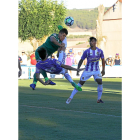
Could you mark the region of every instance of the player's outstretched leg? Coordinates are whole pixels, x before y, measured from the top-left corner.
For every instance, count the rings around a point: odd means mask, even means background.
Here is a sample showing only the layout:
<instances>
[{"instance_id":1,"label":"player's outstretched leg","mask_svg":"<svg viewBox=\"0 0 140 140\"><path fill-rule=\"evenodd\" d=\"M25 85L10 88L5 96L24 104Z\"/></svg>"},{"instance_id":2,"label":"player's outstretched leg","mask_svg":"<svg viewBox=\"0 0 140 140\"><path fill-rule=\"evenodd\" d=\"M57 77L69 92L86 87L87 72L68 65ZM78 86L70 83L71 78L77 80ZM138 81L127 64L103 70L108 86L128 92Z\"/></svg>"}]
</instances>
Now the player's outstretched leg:
<instances>
[{"instance_id":1,"label":"player's outstretched leg","mask_svg":"<svg viewBox=\"0 0 140 140\"><path fill-rule=\"evenodd\" d=\"M73 98L74 96L78 91L75 87L71 94L69 98L66 100L66 104L69 104ZM79 87L83 87L82 86L79 82L78 85Z\"/></svg>"},{"instance_id":2,"label":"player's outstretched leg","mask_svg":"<svg viewBox=\"0 0 140 140\"><path fill-rule=\"evenodd\" d=\"M33 78L33 82L34 83L30 84L30 86L34 91L36 86L38 79L37 81L36 75L34 72ZM41 73L43 76L45 80L45 83L49 80L45 71L42 70ZM36 49L35 53L35 57L37 62L41 61L39 54ZM56 85L56 83L55 83L51 81L50 81L49 85Z\"/></svg>"},{"instance_id":3,"label":"player's outstretched leg","mask_svg":"<svg viewBox=\"0 0 140 140\"><path fill-rule=\"evenodd\" d=\"M72 85L74 87L79 91L82 91L82 88L75 83L72 79L70 75L67 73L65 73L64 76Z\"/></svg>"},{"instance_id":4,"label":"player's outstretched leg","mask_svg":"<svg viewBox=\"0 0 140 140\"><path fill-rule=\"evenodd\" d=\"M43 76L45 80L45 83L48 82L49 78L47 76L46 72L42 70L41 73ZM49 84L47 85L56 85L56 83L55 83L50 80Z\"/></svg>"},{"instance_id":5,"label":"player's outstretched leg","mask_svg":"<svg viewBox=\"0 0 140 140\"><path fill-rule=\"evenodd\" d=\"M37 81L36 74L34 72L33 79L33 83L29 85L31 86L30 87L33 89L31 90L35 90L36 85L38 80ZM50 79L48 78L46 72L42 70L41 73L43 76L45 80L45 83ZM48 85L55 85L57 84L51 81L50 82Z\"/></svg>"},{"instance_id":6,"label":"player's outstretched leg","mask_svg":"<svg viewBox=\"0 0 140 140\"><path fill-rule=\"evenodd\" d=\"M35 90L36 84L38 80L37 81L36 74L34 72L33 78L33 82L34 83L30 84L30 87L33 89L31 90Z\"/></svg>"}]
</instances>

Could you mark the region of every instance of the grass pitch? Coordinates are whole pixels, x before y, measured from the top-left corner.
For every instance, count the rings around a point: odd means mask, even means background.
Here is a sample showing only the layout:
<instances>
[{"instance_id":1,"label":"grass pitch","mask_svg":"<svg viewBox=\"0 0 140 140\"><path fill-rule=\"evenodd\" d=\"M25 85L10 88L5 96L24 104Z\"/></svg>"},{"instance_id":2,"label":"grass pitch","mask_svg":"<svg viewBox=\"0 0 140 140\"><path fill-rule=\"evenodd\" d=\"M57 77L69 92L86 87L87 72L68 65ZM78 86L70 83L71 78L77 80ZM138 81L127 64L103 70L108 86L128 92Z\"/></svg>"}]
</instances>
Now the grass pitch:
<instances>
[{"instance_id":1,"label":"grass pitch","mask_svg":"<svg viewBox=\"0 0 140 140\"><path fill-rule=\"evenodd\" d=\"M105 102L102 104L97 104L97 83L91 78L85 83L83 87L82 86L83 91L77 93L69 105L65 103L74 88L71 85L66 79L52 79L58 85L52 86L45 86L38 82L37 85L36 90L32 90L29 86L32 82L32 80L19 80L19 123L19 140L121 140L122 132L122 125L121 121L122 111L121 112L122 106L122 78L103 78L103 89L102 100ZM79 82L79 79L72 79L77 83Z\"/></svg>"}]
</instances>

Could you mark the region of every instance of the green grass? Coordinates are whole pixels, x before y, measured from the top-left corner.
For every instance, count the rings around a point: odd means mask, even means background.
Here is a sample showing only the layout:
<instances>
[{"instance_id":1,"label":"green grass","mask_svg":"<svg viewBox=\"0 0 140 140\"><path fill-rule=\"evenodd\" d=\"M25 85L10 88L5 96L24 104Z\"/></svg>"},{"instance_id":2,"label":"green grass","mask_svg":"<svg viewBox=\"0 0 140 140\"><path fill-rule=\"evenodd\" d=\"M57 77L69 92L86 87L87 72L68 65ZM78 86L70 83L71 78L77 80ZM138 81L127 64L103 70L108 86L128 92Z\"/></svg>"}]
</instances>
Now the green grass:
<instances>
[{"instance_id":1,"label":"green grass","mask_svg":"<svg viewBox=\"0 0 140 140\"><path fill-rule=\"evenodd\" d=\"M121 123L122 94L122 86L121 88L122 78L103 78L103 91L102 100L106 103L102 104L96 104L97 98L97 84L92 78L87 81L83 87L82 86L83 91L76 94L70 104L68 106L65 102L70 95L73 89L73 87L69 84L67 80L63 79L54 79L52 80L58 84L54 86L47 86L41 85L38 81L37 85L36 90L31 90L28 84L32 83L32 80L19 80L19 140L121 140L121 135L122 130ZM78 83L80 79L74 79L75 82Z\"/></svg>"}]
</instances>

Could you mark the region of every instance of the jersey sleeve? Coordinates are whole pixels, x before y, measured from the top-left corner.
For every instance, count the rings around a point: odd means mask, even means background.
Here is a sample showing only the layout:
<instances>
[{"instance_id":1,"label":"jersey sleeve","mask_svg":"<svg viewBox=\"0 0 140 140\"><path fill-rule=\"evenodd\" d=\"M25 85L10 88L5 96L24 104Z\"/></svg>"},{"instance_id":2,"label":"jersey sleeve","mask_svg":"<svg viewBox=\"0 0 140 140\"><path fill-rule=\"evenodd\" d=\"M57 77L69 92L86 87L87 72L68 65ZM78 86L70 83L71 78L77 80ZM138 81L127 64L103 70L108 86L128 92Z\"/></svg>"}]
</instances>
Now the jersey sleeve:
<instances>
[{"instance_id":1,"label":"jersey sleeve","mask_svg":"<svg viewBox=\"0 0 140 140\"><path fill-rule=\"evenodd\" d=\"M53 36L56 40L58 43L62 43L59 39L58 34L54 33L49 37Z\"/></svg>"},{"instance_id":2,"label":"jersey sleeve","mask_svg":"<svg viewBox=\"0 0 140 140\"><path fill-rule=\"evenodd\" d=\"M100 56L102 60L104 58L104 54L102 50L101 49L101 53Z\"/></svg>"},{"instance_id":3,"label":"jersey sleeve","mask_svg":"<svg viewBox=\"0 0 140 140\"><path fill-rule=\"evenodd\" d=\"M86 57L87 59L87 51L84 51L84 52L81 58L83 61Z\"/></svg>"}]
</instances>

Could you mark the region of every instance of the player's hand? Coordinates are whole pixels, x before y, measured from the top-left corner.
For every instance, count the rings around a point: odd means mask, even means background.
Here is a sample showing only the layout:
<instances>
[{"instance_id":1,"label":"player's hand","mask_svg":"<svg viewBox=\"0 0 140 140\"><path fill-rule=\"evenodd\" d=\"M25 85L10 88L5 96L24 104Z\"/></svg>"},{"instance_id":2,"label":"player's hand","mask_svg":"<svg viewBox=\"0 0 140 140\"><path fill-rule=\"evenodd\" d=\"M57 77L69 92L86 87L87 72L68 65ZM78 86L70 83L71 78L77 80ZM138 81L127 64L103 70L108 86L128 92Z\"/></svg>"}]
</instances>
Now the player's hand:
<instances>
[{"instance_id":1,"label":"player's hand","mask_svg":"<svg viewBox=\"0 0 140 140\"><path fill-rule=\"evenodd\" d=\"M65 44L63 43L61 43L60 50L64 47L65 47Z\"/></svg>"},{"instance_id":2,"label":"player's hand","mask_svg":"<svg viewBox=\"0 0 140 140\"><path fill-rule=\"evenodd\" d=\"M101 72L102 76L106 75L105 74L105 71L103 69Z\"/></svg>"}]
</instances>

